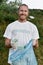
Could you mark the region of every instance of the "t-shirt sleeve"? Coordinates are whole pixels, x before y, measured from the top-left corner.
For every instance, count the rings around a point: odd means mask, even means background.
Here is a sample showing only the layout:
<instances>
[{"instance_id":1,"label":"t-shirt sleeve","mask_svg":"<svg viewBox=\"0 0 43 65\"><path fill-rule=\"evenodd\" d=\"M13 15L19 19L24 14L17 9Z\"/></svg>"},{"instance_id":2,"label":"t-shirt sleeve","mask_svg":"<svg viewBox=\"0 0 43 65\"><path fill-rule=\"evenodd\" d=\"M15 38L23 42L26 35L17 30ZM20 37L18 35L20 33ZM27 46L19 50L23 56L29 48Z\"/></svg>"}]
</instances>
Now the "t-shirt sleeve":
<instances>
[{"instance_id":1,"label":"t-shirt sleeve","mask_svg":"<svg viewBox=\"0 0 43 65\"><path fill-rule=\"evenodd\" d=\"M39 34L38 30L36 26L34 26L33 29L32 36L33 42L35 41L34 40L40 39L39 38ZM34 43L33 43L33 47L35 44L37 43Z\"/></svg>"},{"instance_id":2,"label":"t-shirt sleeve","mask_svg":"<svg viewBox=\"0 0 43 65\"><path fill-rule=\"evenodd\" d=\"M11 39L11 31L10 26L7 26L7 27L3 36L4 37L10 39Z\"/></svg>"},{"instance_id":3,"label":"t-shirt sleeve","mask_svg":"<svg viewBox=\"0 0 43 65\"><path fill-rule=\"evenodd\" d=\"M39 34L38 30L36 26L34 26L33 29L32 35L32 39L39 39Z\"/></svg>"}]
</instances>

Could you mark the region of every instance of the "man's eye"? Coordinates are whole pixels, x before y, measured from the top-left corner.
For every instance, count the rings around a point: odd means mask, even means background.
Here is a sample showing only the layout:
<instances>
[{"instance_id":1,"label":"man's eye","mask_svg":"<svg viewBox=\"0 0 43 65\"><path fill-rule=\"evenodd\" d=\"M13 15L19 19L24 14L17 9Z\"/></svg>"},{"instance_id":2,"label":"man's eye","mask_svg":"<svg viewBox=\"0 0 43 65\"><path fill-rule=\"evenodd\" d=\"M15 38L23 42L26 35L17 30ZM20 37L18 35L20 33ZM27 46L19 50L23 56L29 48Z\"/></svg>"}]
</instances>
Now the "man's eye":
<instances>
[{"instance_id":1,"label":"man's eye","mask_svg":"<svg viewBox=\"0 0 43 65\"><path fill-rule=\"evenodd\" d=\"M19 10L22 11L24 10Z\"/></svg>"},{"instance_id":2,"label":"man's eye","mask_svg":"<svg viewBox=\"0 0 43 65\"><path fill-rule=\"evenodd\" d=\"M19 10L23 12L23 11L26 12L28 11L26 10Z\"/></svg>"},{"instance_id":3,"label":"man's eye","mask_svg":"<svg viewBox=\"0 0 43 65\"><path fill-rule=\"evenodd\" d=\"M27 10L24 11L27 12Z\"/></svg>"}]
</instances>

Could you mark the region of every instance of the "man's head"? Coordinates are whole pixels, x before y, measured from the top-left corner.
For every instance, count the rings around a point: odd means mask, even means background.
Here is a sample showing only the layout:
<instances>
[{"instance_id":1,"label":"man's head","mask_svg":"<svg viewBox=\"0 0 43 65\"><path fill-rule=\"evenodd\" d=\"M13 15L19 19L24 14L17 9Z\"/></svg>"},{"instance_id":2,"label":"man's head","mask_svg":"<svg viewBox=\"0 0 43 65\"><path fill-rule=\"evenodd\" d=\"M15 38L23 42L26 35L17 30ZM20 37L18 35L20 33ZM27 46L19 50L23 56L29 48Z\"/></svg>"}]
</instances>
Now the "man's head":
<instances>
[{"instance_id":1,"label":"man's head","mask_svg":"<svg viewBox=\"0 0 43 65\"><path fill-rule=\"evenodd\" d=\"M23 4L19 6L18 12L19 18L21 21L25 21L28 16L28 12L29 14L28 10L28 6L25 4Z\"/></svg>"}]
</instances>

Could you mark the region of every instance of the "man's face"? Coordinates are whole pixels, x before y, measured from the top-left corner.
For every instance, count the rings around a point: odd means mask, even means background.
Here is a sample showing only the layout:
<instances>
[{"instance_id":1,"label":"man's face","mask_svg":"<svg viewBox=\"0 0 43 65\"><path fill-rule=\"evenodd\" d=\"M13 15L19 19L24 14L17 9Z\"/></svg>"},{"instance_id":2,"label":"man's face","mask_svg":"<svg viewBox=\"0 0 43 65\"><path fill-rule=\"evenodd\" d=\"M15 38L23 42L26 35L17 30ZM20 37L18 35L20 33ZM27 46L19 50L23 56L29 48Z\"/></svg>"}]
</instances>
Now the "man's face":
<instances>
[{"instance_id":1,"label":"man's face","mask_svg":"<svg viewBox=\"0 0 43 65\"><path fill-rule=\"evenodd\" d=\"M28 14L28 8L25 6L21 6L18 13L19 14L19 18L22 20L25 20L27 18Z\"/></svg>"}]
</instances>

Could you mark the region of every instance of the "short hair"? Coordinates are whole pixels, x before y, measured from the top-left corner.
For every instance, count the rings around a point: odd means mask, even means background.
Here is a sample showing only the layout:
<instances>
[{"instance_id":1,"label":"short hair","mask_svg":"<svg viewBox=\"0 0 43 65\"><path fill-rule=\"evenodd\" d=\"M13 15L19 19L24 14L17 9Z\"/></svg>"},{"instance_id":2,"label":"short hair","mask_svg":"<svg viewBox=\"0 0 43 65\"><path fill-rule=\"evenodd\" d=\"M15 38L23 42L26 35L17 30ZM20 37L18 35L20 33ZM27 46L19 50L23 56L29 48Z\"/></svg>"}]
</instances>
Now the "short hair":
<instances>
[{"instance_id":1,"label":"short hair","mask_svg":"<svg viewBox=\"0 0 43 65\"><path fill-rule=\"evenodd\" d=\"M21 6L26 6L28 10L28 5L24 4L21 4L18 9L19 10Z\"/></svg>"}]
</instances>

